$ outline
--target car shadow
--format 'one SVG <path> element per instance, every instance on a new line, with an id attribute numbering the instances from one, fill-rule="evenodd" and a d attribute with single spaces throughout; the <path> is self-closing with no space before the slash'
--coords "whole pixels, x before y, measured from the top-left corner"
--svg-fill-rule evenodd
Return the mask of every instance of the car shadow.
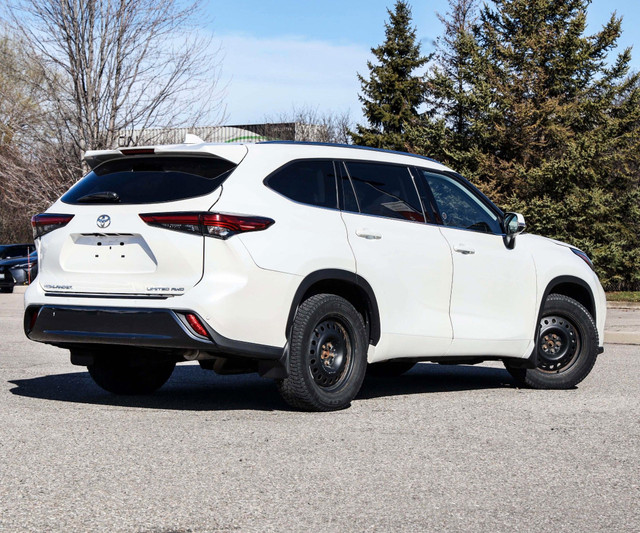
<path id="1" fill-rule="evenodd" d="M 15 395 L 39 399 L 86 404 L 169 410 L 200 411 L 235 410 L 287 411 L 291 410 L 279 396 L 274 381 L 252 374 L 221 376 L 194 365 L 178 365 L 169 381 L 158 392 L 148 396 L 118 396 L 105 392 L 95 384 L 87 372 L 77 372 L 8 381 L 16 386 L 9 391 Z M 360 401 L 383 397 L 483 389 L 514 388 L 514 382 L 506 371 L 498 368 L 463 366 L 446 366 L 422 363 L 403 376 L 382 378 L 376 377 L 367 377 L 355 401 Z"/>
<path id="2" fill-rule="evenodd" d="M 397 396 L 413 394 L 441 393 L 461 391 L 512 388 L 516 387 L 515 382 L 506 370 L 502 368 L 462 365 L 443 365 L 432 363 L 420 363 L 404 375 L 397 377 L 379 377 L 367 376 L 357 399 L 369 399 L 387 396 Z"/>

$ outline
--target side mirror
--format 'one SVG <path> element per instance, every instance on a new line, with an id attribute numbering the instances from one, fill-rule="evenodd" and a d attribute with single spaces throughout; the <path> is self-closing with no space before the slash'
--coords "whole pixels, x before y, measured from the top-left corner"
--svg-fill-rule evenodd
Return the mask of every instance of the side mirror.
<path id="1" fill-rule="evenodd" d="M 526 223 L 523 215 L 519 213 L 514 213 L 510 212 L 505 215 L 503 222 L 503 227 L 505 234 L 504 241 L 505 239 L 505 245 L 510 249 L 514 248 L 515 244 L 515 237 L 526 230 Z"/>

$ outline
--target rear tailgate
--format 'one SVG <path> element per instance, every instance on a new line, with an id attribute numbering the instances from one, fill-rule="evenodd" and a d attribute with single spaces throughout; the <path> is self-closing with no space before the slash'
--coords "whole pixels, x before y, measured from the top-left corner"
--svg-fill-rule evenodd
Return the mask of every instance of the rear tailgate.
<path id="1" fill-rule="evenodd" d="M 73 187 L 48 211 L 74 216 L 65 226 L 41 236 L 39 284 L 46 292 L 60 294 L 164 296 L 180 294 L 197 284 L 203 272 L 204 237 L 200 234 L 155 227 L 144 222 L 140 215 L 150 213 L 207 212 L 220 196 L 223 183 L 235 169 L 236 164 L 214 157 L 154 156 L 120 158 L 102 163 Z"/>

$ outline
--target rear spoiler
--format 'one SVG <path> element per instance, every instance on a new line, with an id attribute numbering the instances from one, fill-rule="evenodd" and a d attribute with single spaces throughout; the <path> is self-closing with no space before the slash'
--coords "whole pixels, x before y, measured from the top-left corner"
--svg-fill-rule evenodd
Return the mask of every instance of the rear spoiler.
<path id="1" fill-rule="evenodd" d="M 242 144 L 210 143 L 195 144 L 166 145 L 122 148 L 115 150 L 94 150 L 85 152 L 83 159 L 91 169 L 106 161 L 145 154 L 170 155 L 189 155 L 214 157 L 226 160 L 237 165 L 243 160 L 248 151 L 247 146 Z"/>

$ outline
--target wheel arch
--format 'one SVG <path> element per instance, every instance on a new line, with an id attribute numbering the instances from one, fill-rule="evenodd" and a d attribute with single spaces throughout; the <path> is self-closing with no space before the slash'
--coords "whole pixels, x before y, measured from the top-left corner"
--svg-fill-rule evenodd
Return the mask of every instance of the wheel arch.
<path id="1" fill-rule="evenodd" d="M 362 277 L 352 272 L 338 269 L 323 269 L 311 273 L 303 279 L 294 295 L 287 321 L 286 328 L 287 337 L 292 325 L 298 308 L 303 301 L 316 294 L 328 293 L 343 297 L 351 303 L 364 318 L 369 336 L 369 343 L 374 345 L 378 343 L 381 334 L 379 310 L 375 295 L 369 283 Z"/>
<path id="2" fill-rule="evenodd" d="M 595 322 L 597 312 L 593 292 L 588 283 L 582 279 L 574 276 L 560 276 L 551 280 L 547 286 L 543 295 L 541 305 L 541 310 L 548 295 L 553 294 L 560 294 L 572 298 L 582 304 L 589 312 Z"/>
<path id="3" fill-rule="evenodd" d="M 534 336 L 534 346 L 532 351 L 528 358 L 521 360 L 514 359 L 510 360 L 511 364 L 515 367 L 522 368 L 536 368 L 538 363 L 537 350 L 537 337 L 538 325 L 541 321 L 546 299 L 551 294 L 559 294 L 570 297 L 582 304 L 589 311 L 595 323 L 596 317 L 596 312 L 595 299 L 591 288 L 586 281 L 578 277 L 567 275 L 563 275 L 552 279 L 547 285 L 541 299 L 539 307 Z"/>

